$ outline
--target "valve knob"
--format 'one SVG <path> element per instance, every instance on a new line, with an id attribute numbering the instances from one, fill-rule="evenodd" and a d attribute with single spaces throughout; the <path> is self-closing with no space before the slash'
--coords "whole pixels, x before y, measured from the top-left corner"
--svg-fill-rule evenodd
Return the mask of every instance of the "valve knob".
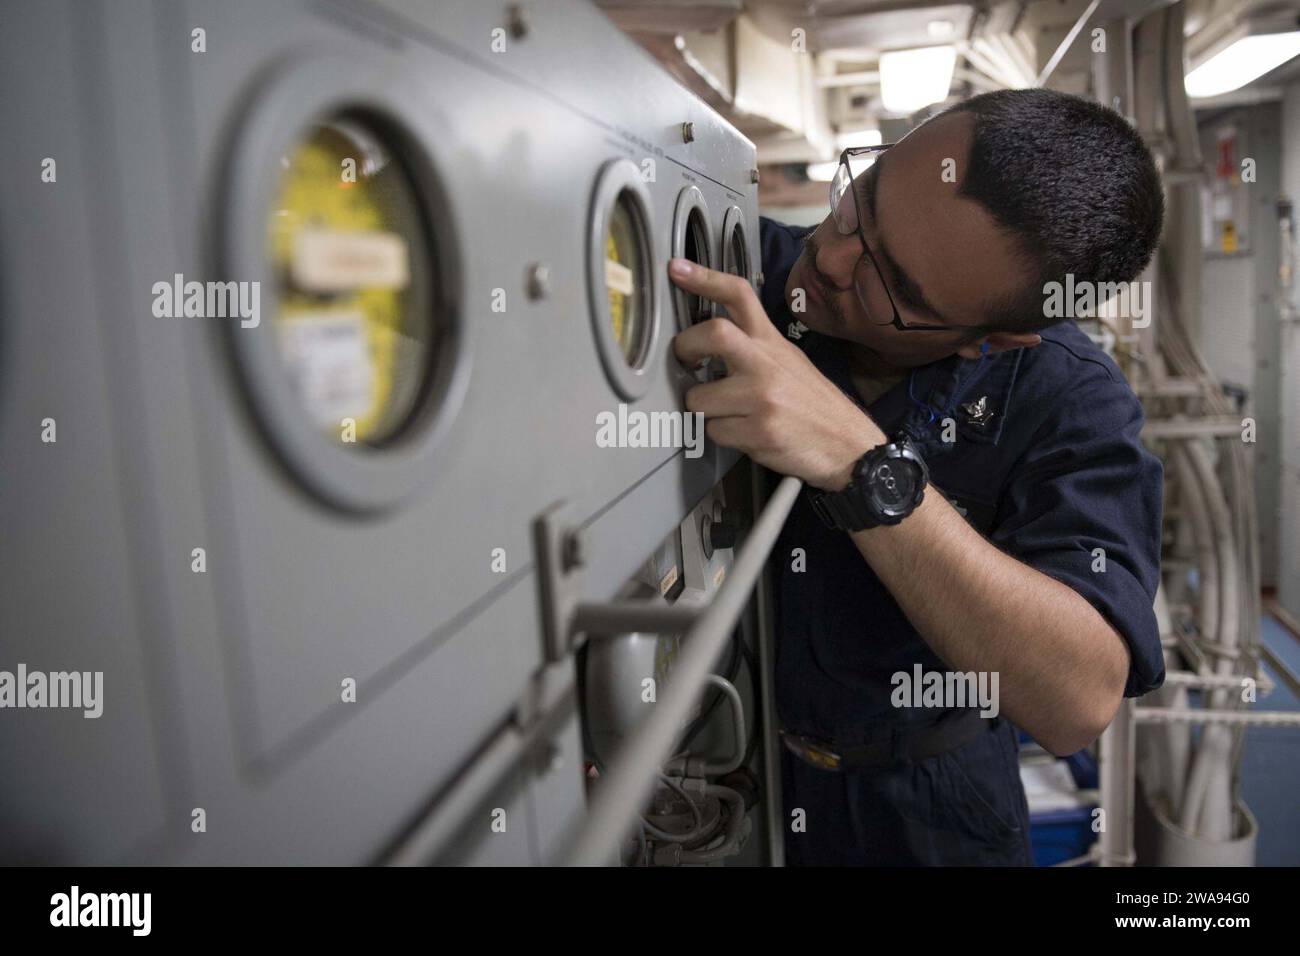
<path id="1" fill-rule="evenodd" d="M 710 541 L 713 549 L 725 549 L 734 548 L 738 540 L 740 529 L 740 520 L 733 511 L 725 509 L 710 523 Z"/>

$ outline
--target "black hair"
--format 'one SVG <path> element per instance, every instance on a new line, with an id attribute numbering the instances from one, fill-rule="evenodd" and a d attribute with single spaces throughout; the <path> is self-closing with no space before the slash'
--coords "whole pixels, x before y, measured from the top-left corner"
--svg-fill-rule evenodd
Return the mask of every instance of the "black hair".
<path id="1" fill-rule="evenodd" d="M 1016 239 L 1031 269 L 1032 283 L 995 304 L 988 324 L 1008 331 L 1033 332 L 1061 320 L 1044 316 L 1044 286 L 1072 273 L 1076 283 L 1131 282 L 1148 264 L 1159 242 L 1164 214 L 1163 186 L 1153 157 L 1135 129 L 1120 114 L 1096 102 L 1042 88 L 983 93 L 953 106 L 947 113 L 971 113 L 975 120 L 974 137 L 959 193 L 977 201 Z"/>

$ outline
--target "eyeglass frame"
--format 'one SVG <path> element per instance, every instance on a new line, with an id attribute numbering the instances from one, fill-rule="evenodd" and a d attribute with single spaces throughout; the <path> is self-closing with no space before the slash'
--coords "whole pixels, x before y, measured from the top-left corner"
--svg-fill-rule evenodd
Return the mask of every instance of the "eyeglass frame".
<path id="1" fill-rule="evenodd" d="M 890 143 L 871 146 L 849 147 L 842 151 L 838 166 L 844 168 L 848 181 L 848 190 L 851 194 L 857 223 L 854 229 L 863 248 L 863 256 L 875 271 L 890 304 L 893 314 L 891 322 L 878 324 L 889 324 L 899 331 L 937 331 L 987 334 L 994 330 L 987 326 L 961 326 L 926 324 L 905 324 L 890 291 L 889 286 L 875 256 L 871 251 L 865 235 L 858 193 L 849 158 L 872 153 L 882 153 L 896 144 Z M 832 218 L 840 235 L 849 235 L 841 229 L 838 219 L 838 204 L 833 201 L 836 177 L 833 175 L 828 192 Z M 866 311 L 867 306 L 855 280 L 854 290 L 860 306 Z M 856 262 L 852 274 L 857 272 Z"/>

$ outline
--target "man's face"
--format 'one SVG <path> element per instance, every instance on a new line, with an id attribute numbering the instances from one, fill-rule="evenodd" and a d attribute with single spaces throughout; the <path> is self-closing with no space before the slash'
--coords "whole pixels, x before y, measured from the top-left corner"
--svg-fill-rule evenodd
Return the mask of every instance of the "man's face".
<path id="1" fill-rule="evenodd" d="M 854 183 L 864 233 L 904 324 L 945 325 L 954 331 L 900 331 L 891 324 L 892 314 L 868 315 L 853 287 L 853 271 L 864 250 L 857 234 L 842 235 L 829 215 L 805 241 L 805 247 L 792 269 L 784 292 L 793 309 L 797 289 L 804 289 L 805 312 L 795 315 L 813 331 L 855 342 L 875 361 L 898 367 L 913 367 L 938 360 L 959 351 L 965 356 L 977 355 L 982 336 L 974 335 L 970 329 L 990 322 L 990 305 L 1030 280 L 1015 244 L 977 202 L 958 196 L 970 150 L 974 119 L 969 114 L 947 114 L 921 126 L 889 150 Z M 1036 337 L 995 334 L 986 337 L 994 350 L 1036 344 Z M 944 171 L 955 162 L 955 182 L 944 182 Z"/>

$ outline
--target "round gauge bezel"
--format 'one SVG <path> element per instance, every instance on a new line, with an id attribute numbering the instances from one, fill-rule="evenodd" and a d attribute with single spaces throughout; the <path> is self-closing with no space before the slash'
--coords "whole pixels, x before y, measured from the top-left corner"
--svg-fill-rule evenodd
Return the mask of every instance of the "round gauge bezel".
<path id="1" fill-rule="evenodd" d="M 686 258 L 686 242 L 693 215 L 697 215 L 700 225 L 701 241 L 696 243 L 697 249 L 704 259 L 699 264 L 709 269 L 714 269 L 714 233 L 708 207 L 702 192 L 695 186 L 687 186 L 679 192 L 675 205 L 671 256 L 675 258 Z M 679 331 L 683 331 L 691 326 L 688 308 L 689 294 L 684 290 L 673 284 L 673 303 L 676 322 Z M 714 314 L 714 306 L 710 303 L 708 312 Z"/>
<path id="2" fill-rule="evenodd" d="M 438 474 L 437 452 L 465 396 L 471 364 L 469 337 L 461 306 L 459 247 L 449 201 L 436 170 L 437 119 L 427 108 L 430 92 L 372 64 L 315 59 L 288 64 L 260 89 L 236 130 L 215 208 L 222 219 L 217 251 L 220 273 L 227 279 L 261 282 L 260 321 L 255 328 L 224 322 L 236 371 L 262 431 L 288 470 L 326 503 L 347 511 L 370 512 L 402 505 Z M 266 224 L 282 182 L 281 156 L 288 155 L 317 125 L 344 121 L 362 126 L 398 164 L 420 203 L 418 211 L 428 262 L 412 262 L 409 269 L 427 271 L 429 322 L 435 326 L 419 392 L 401 427 L 382 443 L 353 448 L 326 435 L 313 423 L 291 385 L 276 339 L 280 281 L 272 269 Z"/>
<path id="3" fill-rule="evenodd" d="M 623 399 L 631 401 L 643 396 L 649 388 L 660 334 L 658 283 L 654 238 L 655 234 L 651 196 L 636 165 L 626 159 L 610 160 L 602 167 L 595 183 L 588 223 L 588 288 L 592 321 L 598 353 L 610 383 Z M 640 268 L 635 274 L 639 287 L 644 332 L 634 360 L 629 361 L 615 337 L 605 278 L 605 244 L 613 211 L 622 196 L 627 196 L 640 242 L 637 249 Z"/>
<path id="4" fill-rule="evenodd" d="M 742 210 L 734 205 L 728 208 L 724 215 L 721 238 L 721 255 L 722 271 L 740 275 L 752 285 L 754 280 L 754 274 L 748 242 L 748 235 Z M 732 251 L 738 235 L 744 261 L 738 264 L 733 262 L 734 257 Z"/>

